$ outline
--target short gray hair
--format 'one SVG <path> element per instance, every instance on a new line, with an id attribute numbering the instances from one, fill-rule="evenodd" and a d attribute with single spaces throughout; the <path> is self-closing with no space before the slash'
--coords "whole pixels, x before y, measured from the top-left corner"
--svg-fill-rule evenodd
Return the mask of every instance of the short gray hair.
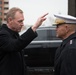
<path id="1" fill-rule="evenodd" d="M 15 15 L 15 14 L 18 10 L 20 13 L 24 13 L 23 12 L 20 8 L 16 7 L 14 7 L 10 9 L 7 13 L 6 18 L 7 23 L 8 22 L 8 18 L 11 17 L 13 20 Z"/>

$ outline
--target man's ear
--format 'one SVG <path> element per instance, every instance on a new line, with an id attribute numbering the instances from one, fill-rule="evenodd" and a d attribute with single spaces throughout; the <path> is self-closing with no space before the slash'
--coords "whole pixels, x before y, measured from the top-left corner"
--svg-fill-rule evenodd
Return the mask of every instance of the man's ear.
<path id="1" fill-rule="evenodd" d="M 12 18 L 10 16 L 8 19 L 8 22 L 11 22 L 12 20 Z"/>
<path id="2" fill-rule="evenodd" d="M 69 30 L 69 25 L 65 25 L 66 31 L 67 33 Z"/>

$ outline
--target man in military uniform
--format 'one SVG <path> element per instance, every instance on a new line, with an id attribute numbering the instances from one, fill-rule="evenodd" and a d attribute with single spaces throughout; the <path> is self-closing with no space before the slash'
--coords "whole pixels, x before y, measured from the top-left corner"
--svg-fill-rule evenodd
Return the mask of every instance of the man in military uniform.
<path id="1" fill-rule="evenodd" d="M 56 14 L 54 15 L 56 18 L 55 22 L 56 26 L 56 35 L 57 37 L 62 39 L 63 40 L 60 46 L 56 51 L 55 58 L 55 64 L 54 62 L 55 66 L 54 64 L 55 71 L 55 75 L 76 75 L 76 18 L 72 16 L 69 15 L 65 16 L 67 15 L 62 15 Z"/>

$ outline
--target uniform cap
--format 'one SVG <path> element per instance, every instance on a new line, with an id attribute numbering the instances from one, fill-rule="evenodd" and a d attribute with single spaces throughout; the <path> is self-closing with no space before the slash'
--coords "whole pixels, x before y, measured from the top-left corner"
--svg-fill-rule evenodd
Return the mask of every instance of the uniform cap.
<path id="1" fill-rule="evenodd" d="M 54 16 L 56 17 L 55 22 L 54 24 L 58 24 L 67 23 L 76 24 L 76 17 L 70 16 L 72 15 L 67 15 L 55 14 Z"/>

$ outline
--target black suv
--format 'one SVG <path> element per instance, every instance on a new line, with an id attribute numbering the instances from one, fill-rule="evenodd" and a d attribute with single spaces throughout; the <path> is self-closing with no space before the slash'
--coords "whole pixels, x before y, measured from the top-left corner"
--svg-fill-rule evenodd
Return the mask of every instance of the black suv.
<path id="1" fill-rule="evenodd" d="M 25 49 L 24 52 L 24 56 L 26 64 L 28 68 L 29 73 L 41 73 L 39 72 L 46 74 L 44 73 L 48 73 L 52 74 L 53 72 L 54 60 L 55 52 L 58 47 L 62 41 L 63 40 L 61 40 L 58 38 L 56 36 L 55 26 L 50 26 L 52 27 L 40 27 L 37 29 L 38 37 L 33 40 Z"/>

